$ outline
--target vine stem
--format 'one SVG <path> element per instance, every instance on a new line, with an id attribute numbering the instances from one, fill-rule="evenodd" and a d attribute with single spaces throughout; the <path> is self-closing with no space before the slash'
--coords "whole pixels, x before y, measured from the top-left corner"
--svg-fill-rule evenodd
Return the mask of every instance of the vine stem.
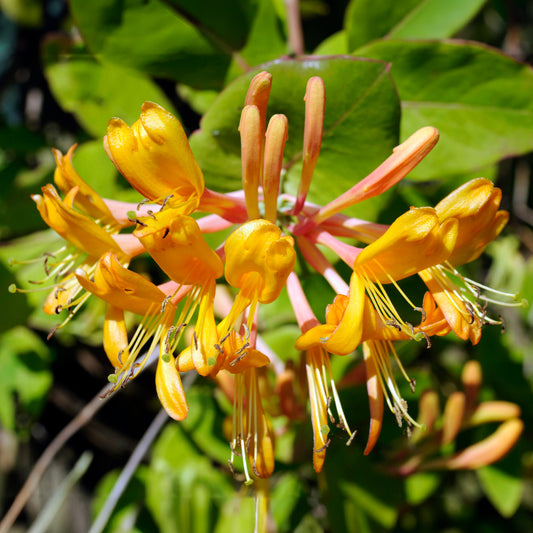
<path id="1" fill-rule="evenodd" d="M 288 34 L 288 44 L 293 53 L 297 55 L 303 55 L 305 51 L 301 19 L 300 13 L 299 0 L 285 0 L 286 12 L 287 12 Z"/>
<path id="2" fill-rule="evenodd" d="M 145 433 L 135 448 L 128 461 L 119 476 L 98 515 L 90 528 L 88 533 L 101 533 L 104 529 L 111 516 L 116 505 L 142 460 L 153 442 L 169 418 L 165 410 L 161 409 L 150 425 Z"/>

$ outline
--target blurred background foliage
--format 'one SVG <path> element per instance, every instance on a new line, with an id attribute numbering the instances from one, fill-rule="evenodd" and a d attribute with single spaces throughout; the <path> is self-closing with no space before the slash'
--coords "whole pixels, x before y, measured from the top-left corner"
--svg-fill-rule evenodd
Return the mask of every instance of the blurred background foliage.
<path id="1" fill-rule="evenodd" d="M 298 50 L 290 8 L 298 2 L 277 0 L 91 0 L 0 0 L 0 286 L 42 278 L 40 262 L 11 267 L 11 261 L 35 258 L 58 247 L 58 238 L 43 224 L 30 197 L 53 178 L 52 146 L 64 151 L 78 142 L 74 163 L 79 173 L 103 196 L 136 201 L 100 146 L 107 122 L 113 115 L 134 122 L 144 100 L 154 100 L 180 116 L 210 187 L 224 191 L 240 188 L 238 120 L 249 78 L 265 67 L 275 76 L 269 112 L 285 112 L 290 122 L 286 161 L 295 159 L 302 143 L 304 83 L 315 73 L 325 78 L 328 97 L 323 148 L 309 198 L 322 203 L 348 188 L 381 162 L 396 144 L 422 125 L 434 125 L 442 132 L 439 145 L 421 166 L 391 192 L 351 209 L 353 215 L 389 222 L 409 206 L 431 205 L 468 178 L 483 175 L 503 188 L 503 207 L 512 213 L 507 231 L 464 274 L 533 301 L 533 215 L 530 182 L 533 142 L 532 2 L 525 0 L 350 0 L 300 0 L 305 50 Z M 400 346 L 399 353 L 418 385 L 415 395 L 406 392 L 413 413 L 424 389 L 434 388 L 442 403 L 460 388 L 463 364 L 475 358 L 484 371 L 480 401 L 503 400 L 519 404 L 526 428 L 518 444 L 503 461 L 472 471 L 422 471 L 408 477 L 393 476 L 399 451 L 408 449 L 405 436 L 388 413 L 378 446 L 368 458 L 362 455 L 368 422 L 366 391 L 349 376 L 360 355 L 333 359 L 334 373 L 342 385 L 341 394 L 349 422 L 360 431 L 350 448 L 334 433 L 323 474 L 316 476 L 311 467 L 311 428 L 307 417 L 289 424 L 273 398 L 268 408 L 277 434 L 276 471 L 271 481 L 271 520 L 279 532 L 467 531 L 472 532 L 533 531 L 533 402 L 532 309 L 500 309 L 507 330 L 486 326 L 481 343 L 473 347 L 450 338 L 437 338 L 429 350 L 410 342 Z M 4 290 L 0 296 L 0 516 L 5 513 L 46 446 L 104 386 L 109 369 L 101 346 L 102 309 L 94 301 L 65 328 L 46 340 L 57 319 L 41 313 L 42 292 L 13 295 Z M 126 486 L 108 520 L 90 531 L 195 532 L 253 531 L 252 493 L 227 469 L 227 402 L 209 383 L 199 380 L 189 390 L 190 416 L 182 423 L 167 423 Z M 150 370 L 114 397 L 57 453 L 12 531 L 86 532 L 107 502 L 123 467 L 159 410 Z M 297 369 L 300 357 L 291 346 L 298 332 L 286 297 L 266 308 L 260 320 L 266 342 Z M 303 272 L 305 287 L 320 318 L 333 295 L 318 275 Z M 436 453 L 444 458 L 488 436 L 497 425 L 468 430 Z M 289 163 L 283 190 L 296 191 L 299 166 Z M 294 59 L 294 52 L 338 57 Z M 150 273 L 141 257 L 138 268 Z"/>

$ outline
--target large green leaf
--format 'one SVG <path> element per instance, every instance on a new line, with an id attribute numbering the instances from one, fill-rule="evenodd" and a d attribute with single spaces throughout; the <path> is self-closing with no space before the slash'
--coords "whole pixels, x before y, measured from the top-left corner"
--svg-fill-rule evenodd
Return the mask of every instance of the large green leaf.
<path id="1" fill-rule="evenodd" d="M 533 149 L 533 73 L 531 68 L 483 45 L 463 42 L 430 42 L 382 41 L 357 50 L 358 55 L 391 62 L 393 75 L 402 101 L 402 139 L 421 127 L 429 125 L 437 127 L 441 134 L 440 142 L 430 155 L 411 175 L 420 178 L 433 178 L 474 171 L 480 167 L 492 164 L 507 156 L 526 153 Z"/>
<path id="2" fill-rule="evenodd" d="M 274 76 L 268 114 L 283 113 L 289 118 L 289 138 L 285 150 L 285 191 L 294 194 L 300 180 L 304 114 L 303 98 L 307 81 L 311 76 L 320 76 L 325 80 L 327 99 L 322 149 L 311 186 L 309 200 L 322 204 L 336 197 L 364 177 L 388 156 L 397 142 L 399 115 L 399 105 L 388 67 L 385 63 L 344 57 L 318 57 L 281 60 L 262 66 Z M 236 80 L 221 93 L 201 122 L 201 129 L 191 137 L 191 146 L 205 173 L 207 185 L 217 190 L 241 189 L 240 139 L 237 129 L 249 81 L 259 71 L 256 69 Z M 385 198 L 379 197 L 351 209 L 360 216 L 372 216 L 383 205 Z"/>
<path id="3" fill-rule="evenodd" d="M 139 118 L 141 104 L 148 100 L 157 102 L 173 113 L 172 105 L 161 89 L 144 74 L 116 65 L 102 64 L 96 61 L 85 53 L 72 50 L 62 41 L 49 41 L 45 47 L 45 73 L 54 96 L 65 110 L 73 113 L 87 132 L 97 137 L 105 135 L 107 122 L 116 115 L 130 124 Z"/>
<path id="4" fill-rule="evenodd" d="M 468 22 L 479 10 L 486 0 L 403 0 L 399 2 L 395 0 L 352 0 L 346 11 L 345 22 L 349 50 L 352 50 L 375 39 L 384 38 L 435 39 L 451 37 Z"/>
<path id="5" fill-rule="evenodd" d="M 229 67 L 234 60 L 240 73 L 247 68 L 250 58 L 240 54 L 240 50 L 247 45 L 254 26 L 260 18 L 266 18 L 264 10 L 265 0 L 256 0 L 221 2 L 214 0 L 195 2 L 179 0 L 96 0 L 89 2 L 82 0 L 71 0 L 71 7 L 74 17 L 87 44 L 93 53 L 103 60 L 135 69 L 150 74 L 174 79 L 192 87 L 204 89 L 218 89 L 222 87 Z M 264 27 L 269 34 L 264 36 L 263 41 L 269 37 L 274 45 L 270 50 L 261 49 L 271 59 L 279 54 L 279 34 L 269 21 Z M 274 10 L 270 8 L 269 13 L 273 16 Z"/>

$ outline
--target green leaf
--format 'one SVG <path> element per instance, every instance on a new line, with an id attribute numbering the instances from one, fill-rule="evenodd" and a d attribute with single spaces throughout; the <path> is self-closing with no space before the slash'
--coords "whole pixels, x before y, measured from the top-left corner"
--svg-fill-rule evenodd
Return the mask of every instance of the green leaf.
<path id="1" fill-rule="evenodd" d="M 490 165 L 505 157 L 528 152 L 533 149 L 533 72 L 531 68 L 485 46 L 458 42 L 423 42 L 386 41 L 374 43 L 357 51 L 359 55 L 391 62 L 393 74 L 402 103 L 401 135 L 403 140 L 422 126 L 432 125 L 440 130 L 441 138 L 436 148 L 409 176 L 420 179 L 434 179 L 449 175 L 472 172 L 481 167 Z"/>
<path id="2" fill-rule="evenodd" d="M 208 457 L 198 450 L 189 438 L 180 424 L 170 423 L 165 429 L 153 447 L 152 460 L 148 471 L 146 487 L 147 495 L 147 504 L 162 533 L 212 533 L 221 506 L 234 491 L 228 478 L 214 467 Z"/>
<path id="3" fill-rule="evenodd" d="M 404 501 L 403 484 L 400 480 L 383 475 L 373 464 L 368 457 L 364 457 L 359 450 L 332 442 L 328 450 L 325 465 L 325 470 L 327 482 L 327 491 L 325 495 L 332 532 L 351 532 L 356 533 L 363 532 L 374 533 L 383 529 L 390 530 L 397 520 L 399 504 Z"/>
<path id="4" fill-rule="evenodd" d="M 316 55 L 338 55 L 345 54 L 349 53 L 347 42 L 346 32 L 344 29 L 333 34 L 320 43 L 313 53 Z"/>
<path id="5" fill-rule="evenodd" d="M 304 488 L 301 480 L 293 473 L 288 472 L 283 475 L 276 484 L 271 494 L 270 507 L 279 532 L 288 532 L 293 531 L 296 523 L 296 507 L 299 502 L 304 496 Z"/>
<path id="6" fill-rule="evenodd" d="M 213 533 L 231 533 L 253 531 L 253 525 L 255 522 L 255 502 L 250 490 L 241 494 L 237 493 L 232 498 L 228 498 L 223 507 L 222 512 Z"/>
<path id="7" fill-rule="evenodd" d="M 479 480 L 487 497 L 502 516 L 508 518 L 514 515 L 520 505 L 524 488 L 524 480 L 514 473 L 508 471 L 499 464 L 495 465 L 486 466 L 476 471 Z"/>
<path id="8" fill-rule="evenodd" d="M 105 135 L 107 122 L 116 115 L 130 124 L 138 120 L 142 102 L 151 100 L 158 103 L 170 111 L 175 113 L 170 102 L 161 89 L 145 75 L 122 66 L 105 64 L 101 64 L 82 52 L 77 53 L 62 41 L 55 40 L 47 43 L 44 48 L 45 58 L 45 73 L 54 96 L 65 110 L 73 113 L 88 133 L 97 137 Z M 67 60 L 63 55 L 69 55 Z"/>
<path id="9" fill-rule="evenodd" d="M 46 401 L 46 395 L 52 383 L 52 375 L 49 369 L 52 355 L 49 349 L 39 337 L 24 327 L 18 327 L 3 333 L 0 337 L 0 423 L 5 427 L 14 431 L 20 425 L 16 418 L 20 414 L 29 415 L 34 419 L 38 416 Z"/>
<path id="10" fill-rule="evenodd" d="M 120 497 L 112 514 L 104 530 L 104 533 L 120 533 L 127 530 L 130 533 L 140 533 L 148 531 L 155 531 L 156 527 L 151 516 L 148 512 L 145 505 L 146 492 L 145 487 L 147 472 L 147 468 L 141 465 L 137 470 Z M 110 494 L 120 474 L 120 471 L 112 471 L 103 477 L 96 488 L 93 503 L 93 518 L 95 518 L 101 510 Z"/>
<path id="11" fill-rule="evenodd" d="M 440 39 L 452 36 L 475 16 L 486 0 L 404 0 L 400 2 L 393 0 L 352 0 L 347 9 L 345 17 L 345 23 L 349 50 L 353 50 L 373 40 L 381 38 L 431 39 Z"/>
<path id="12" fill-rule="evenodd" d="M 180 423 L 197 447 L 208 457 L 226 465 L 230 455 L 230 448 L 229 444 L 223 435 L 222 422 L 223 424 L 223 416 L 218 408 L 214 399 L 211 387 L 203 387 L 196 385 L 187 392 L 187 398 L 189 406 L 189 413 L 186 419 Z"/>
<path id="13" fill-rule="evenodd" d="M 322 204 L 336 197 L 363 178 L 387 157 L 397 142 L 399 105 L 387 65 L 381 62 L 363 61 L 346 57 L 326 58 L 315 57 L 311 58 L 281 60 L 262 66 L 274 76 L 268 111 L 269 116 L 275 113 L 284 113 L 289 119 L 289 137 L 285 150 L 285 191 L 293 194 L 297 191 L 301 170 L 301 156 L 304 120 L 304 97 L 307 80 L 313 76 L 321 76 L 325 82 L 328 99 L 326 108 L 323 143 L 309 195 L 310 200 Z M 256 69 L 236 80 L 221 93 L 201 122 L 201 129 L 190 138 L 191 146 L 204 172 L 208 186 L 225 191 L 241 188 L 240 138 L 237 129 L 247 89 L 251 78 L 258 73 Z M 386 195 L 363 203 L 346 212 L 371 217 L 385 204 Z"/>
<path id="14" fill-rule="evenodd" d="M 440 484 L 441 478 L 439 474 L 432 472 L 422 472 L 410 476 L 405 480 L 406 500 L 411 505 L 418 505 L 424 501 L 433 494 Z"/>
<path id="15" fill-rule="evenodd" d="M 131 68 L 156 76 L 167 77 L 198 89 L 219 89 L 224 85 L 230 66 L 239 73 L 244 72 L 250 64 L 277 57 L 282 34 L 279 29 L 279 20 L 268 0 L 257 0 L 220 2 L 216 0 L 193 2 L 182 0 L 148 0 L 144 2 L 137 0 L 96 0 L 89 3 L 84 0 L 71 0 L 71 10 L 88 47 L 100 59 Z M 264 47 L 265 42 L 270 42 L 271 47 Z M 266 24 L 260 26 L 262 18 Z"/>

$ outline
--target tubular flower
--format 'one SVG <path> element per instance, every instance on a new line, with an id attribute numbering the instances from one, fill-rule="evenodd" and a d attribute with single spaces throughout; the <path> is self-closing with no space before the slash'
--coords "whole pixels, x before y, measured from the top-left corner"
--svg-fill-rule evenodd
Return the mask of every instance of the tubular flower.
<path id="1" fill-rule="evenodd" d="M 225 244 L 225 253 L 226 257 L 225 272 L 226 279 L 231 286 L 240 289 L 231 311 L 221 324 L 220 329 L 224 332 L 229 331 L 246 308 L 250 306 L 248 327 L 250 327 L 258 303 L 271 303 L 279 296 L 288 276 L 293 269 L 296 261 L 296 257 L 292 238 L 287 236 L 281 236 L 281 230 L 272 223 L 262 219 L 256 219 L 244 224 L 230 235 Z"/>
<path id="2" fill-rule="evenodd" d="M 104 325 L 104 348 L 109 359 L 116 371 L 109 378 L 116 388 L 126 383 L 140 372 L 148 360 L 149 356 L 159 342 L 160 352 L 156 374 L 156 389 L 161 402 L 171 417 L 178 420 L 185 418 L 188 410 L 180 378 L 174 359 L 163 351 L 163 342 L 171 330 L 176 312 L 176 306 L 171 300 L 173 295 L 168 295 L 142 276 L 123 267 L 113 253 L 107 252 L 97 263 L 93 280 L 81 269 L 76 270 L 76 276 L 80 284 L 88 291 L 96 295 L 108 304 Z M 129 343 L 125 321 L 124 310 L 144 317 Z M 142 358 L 138 359 L 140 352 L 151 339 L 150 347 Z"/>
<path id="3" fill-rule="evenodd" d="M 481 177 L 455 190 L 435 207 L 413 207 L 388 226 L 343 215 L 340 211 L 387 191 L 407 175 L 433 148 L 440 137 L 436 128 L 424 127 L 400 144 L 382 164 L 339 197 L 320 207 L 307 199 L 313 174 L 319 159 L 327 113 L 325 84 L 318 76 L 308 80 L 303 107 L 305 111 L 301 157 L 301 179 L 295 197 L 284 193 L 283 175 L 297 160 L 284 155 L 291 125 L 284 114 L 268 115 L 268 101 L 273 82 L 270 74 L 264 71 L 252 78 L 238 125 L 241 148 L 242 190 L 225 194 L 205 188 L 204 178 L 179 121 L 162 107 L 148 101 L 142 105 L 140 118 L 131 127 L 117 117 L 110 120 L 103 146 L 118 169 L 145 199 L 136 206 L 100 197 L 76 174 L 71 160 L 74 147 L 64 156 L 56 150 L 56 184 L 65 194 L 64 201 L 50 184 L 35 199 L 44 220 L 78 251 L 61 260 L 46 259 L 47 276 L 60 278 L 45 307 L 50 312 L 82 302 L 76 296 L 81 287 L 107 303 L 104 325 L 104 349 L 114 368 L 113 388 L 126 384 L 148 362 L 148 354 L 159 345 L 156 387 L 161 403 L 172 418 L 182 420 L 189 412 L 179 372 L 193 371 L 216 381 L 234 405 L 230 464 L 236 454 L 242 454 L 246 483 L 272 475 L 275 461 L 274 437 L 266 412 L 302 412 L 290 387 L 308 388 L 313 439 L 313 466 L 318 473 L 324 466 L 331 422 L 347 432 L 349 444 L 357 433 L 349 428 L 331 372 L 330 357 L 350 354 L 361 345 L 370 409 L 370 431 L 365 453 L 374 448 L 382 427 L 384 403 L 410 428 L 418 425 L 410 416 L 393 375 L 396 366 L 413 387 L 392 343 L 410 339 L 430 341 L 432 336 L 455 332 L 460 338 L 478 341 L 482 322 L 496 322 L 486 317 L 484 304 L 493 301 L 479 293 L 481 286 L 459 275 L 456 266 L 476 259 L 507 223 L 508 214 L 499 210 L 501 192 Z M 260 336 L 265 306 L 278 300 L 286 288 L 301 334 L 294 342 L 305 362 L 297 370 L 272 351 Z M 319 322 L 312 310 L 299 277 L 312 269 L 321 274 L 337 295 L 326 308 L 324 324 Z M 158 287 L 128 268 L 130 257 L 145 251 L 169 280 Z M 405 293 L 399 282 L 420 275 L 428 289 L 421 304 Z M 280 402 L 262 402 L 268 370 L 275 372 L 282 391 Z M 394 306 L 392 292 L 396 292 L 422 319 L 412 324 Z M 134 334 L 129 335 L 123 318 L 126 311 L 143 317 Z M 349 283 L 342 277 L 331 257 L 338 258 L 351 268 Z M 214 250 L 203 236 L 208 233 L 219 236 L 220 245 Z M 134 233 L 120 231 L 135 222 Z M 222 278 L 235 292 L 216 283 Z"/>
<path id="4" fill-rule="evenodd" d="M 516 299 L 515 295 L 499 293 L 462 276 L 455 267 L 474 260 L 480 255 L 488 244 L 497 237 L 507 222 L 510 215 L 505 211 L 498 210 L 501 199 L 501 190 L 493 186 L 492 182 L 483 178 L 479 178 L 470 181 L 451 193 L 438 204 L 435 209 L 440 221 L 444 223 L 449 220 L 456 220 L 458 225 L 458 237 L 448 259 L 418 273 L 432 294 L 437 304 L 442 311 L 454 333 L 463 340 L 469 339 L 474 345 L 480 340 L 483 323 L 500 323 L 486 315 L 486 303 L 491 302 L 506 305 L 522 305 L 522 303 L 512 303 L 496 302 L 481 293 L 481 289 L 500 294 L 511 299 Z"/>
<path id="5" fill-rule="evenodd" d="M 168 203 L 187 214 L 196 209 L 204 189 L 204 181 L 202 172 L 191 151 L 187 138 L 179 121 L 173 115 L 157 104 L 146 101 L 142 106 L 140 119 L 130 127 L 119 118 L 112 119 L 108 125 L 105 145 L 115 165 L 133 187 L 149 200 L 161 203 L 168 197 Z"/>
<path id="6" fill-rule="evenodd" d="M 358 253 L 354 263 L 347 299 L 343 299 L 343 305 L 332 306 L 325 324 L 314 328 L 298 339 L 296 344 L 299 349 L 304 349 L 319 342 L 331 353 L 344 355 L 352 352 L 362 342 L 365 325 L 370 328 L 368 321 L 373 319 L 373 312 L 377 313 L 381 322 L 390 328 L 398 330 L 417 339 L 413 326 L 403 320 L 395 308 L 383 285 L 391 282 L 414 309 L 421 309 L 413 304 L 397 284 L 396 281 L 412 275 L 429 266 L 441 263 L 450 255 L 457 237 L 457 222 L 452 218 L 440 225 L 435 209 L 427 208 L 411 209 L 411 210 L 399 217 L 381 237 Z"/>
<path id="7" fill-rule="evenodd" d="M 88 189 L 80 183 L 69 189 L 64 199 L 60 197 L 56 189 L 50 183 L 42 188 L 42 196 L 36 194 L 32 196 L 44 221 L 69 244 L 56 252 L 47 255 L 45 262 L 46 277 L 44 281 L 53 280 L 52 289 L 47 298 L 44 305 L 44 311 L 49 314 L 58 314 L 64 309 L 75 310 L 87 299 L 88 293 L 78 297 L 81 287 L 73 274 L 74 268 L 80 268 L 88 272 L 93 272 L 96 261 L 107 251 L 112 251 L 119 257 L 121 261 L 127 264 L 131 256 L 121 248 L 110 232 L 98 224 L 89 216 L 74 209 L 74 205 L 81 188 L 87 193 Z M 96 202 L 99 207 L 92 211 L 99 211 L 100 203 Z"/>
<path id="8" fill-rule="evenodd" d="M 182 313 L 180 323 L 188 323 L 197 306 L 198 314 L 191 349 L 195 369 L 202 375 L 210 374 L 218 358 L 218 352 L 215 346 L 219 340 L 213 310 L 213 303 L 216 286 L 216 280 L 223 272 L 222 262 L 216 253 L 209 248 L 195 220 L 179 213 L 179 208 L 168 207 L 156 214 L 139 219 L 140 226 L 135 230 L 134 234 L 166 274 L 180 286 L 188 285 L 192 287 Z M 173 353 L 177 343 L 177 339 L 167 343 L 168 353 Z"/>
<path id="9" fill-rule="evenodd" d="M 75 170 L 72 162 L 72 158 L 77 145 L 73 145 L 64 156 L 59 150 L 53 149 L 54 156 L 56 161 L 56 169 L 54 173 L 54 181 L 59 189 L 66 195 L 74 188 L 78 186 L 78 191 L 74 199 L 74 204 L 89 216 L 111 231 L 120 229 L 121 224 L 115 219 L 107 205 L 97 192 L 85 182 Z"/>

